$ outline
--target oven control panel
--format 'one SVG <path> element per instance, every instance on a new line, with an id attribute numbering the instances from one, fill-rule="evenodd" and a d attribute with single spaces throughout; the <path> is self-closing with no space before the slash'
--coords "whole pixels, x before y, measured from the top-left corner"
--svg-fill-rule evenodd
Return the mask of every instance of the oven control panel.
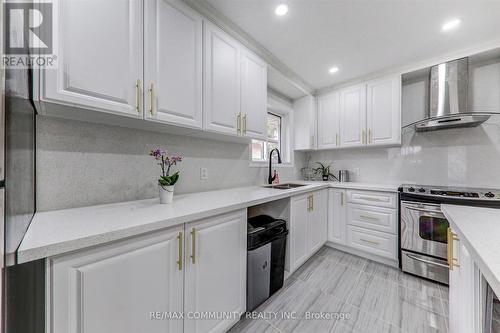
<path id="1" fill-rule="evenodd" d="M 441 187 L 436 187 L 416 185 L 404 185 L 399 188 L 400 192 L 405 193 L 421 195 L 425 196 L 442 197 L 446 197 L 462 199 L 490 200 L 496 201 L 500 201 L 500 190 L 492 190 L 470 189 L 457 189 Z"/>

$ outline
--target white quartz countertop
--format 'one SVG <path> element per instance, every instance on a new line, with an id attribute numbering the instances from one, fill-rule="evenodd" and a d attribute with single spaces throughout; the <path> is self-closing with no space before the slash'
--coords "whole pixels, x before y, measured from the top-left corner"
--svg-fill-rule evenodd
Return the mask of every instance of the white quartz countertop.
<path id="1" fill-rule="evenodd" d="M 478 267 L 492 288 L 496 295 L 500 295 L 500 209 L 452 205 L 441 205 L 441 209 L 448 220 L 453 230 L 457 233 L 459 240 L 464 243 Z"/>
<path id="2" fill-rule="evenodd" d="M 18 262 L 21 263 L 57 255 L 108 242 L 185 223 L 268 202 L 328 187 L 393 192 L 397 192 L 397 185 L 381 185 L 362 183 L 315 182 L 293 181 L 293 183 L 307 184 L 306 186 L 285 190 L 266 188 L 259 186 L 254 186 L 195 193 L 174 196 L 174 203 L 161 205 L 158 199 L 151 199 L 77 208 L 36 213 L 30 226 L 18 250 Z"/>

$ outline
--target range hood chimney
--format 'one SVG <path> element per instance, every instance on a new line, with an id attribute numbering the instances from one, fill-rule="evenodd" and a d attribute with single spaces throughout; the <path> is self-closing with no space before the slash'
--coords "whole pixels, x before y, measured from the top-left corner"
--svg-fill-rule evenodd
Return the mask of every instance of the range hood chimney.
<path id="1" fill-rule="evenodd" d="M 417 123 L 415 127 L 417 131 L 426 131 L 460 127 L 472 127 L 477 126 L 489 119 L 490 115 L 476 114 L 467 110 L 468 82 L 468 57 L 456 60 L 431 67 L 430 78 L 430 103 L 428 118 Z"/>

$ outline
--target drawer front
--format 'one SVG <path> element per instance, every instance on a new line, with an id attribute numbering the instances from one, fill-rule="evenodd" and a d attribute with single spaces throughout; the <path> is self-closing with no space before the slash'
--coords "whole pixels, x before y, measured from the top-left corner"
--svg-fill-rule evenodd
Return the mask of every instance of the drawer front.
<path id="1" fill-rule="evenodd" d="M 395 235 L 389 234 L 349 225 L 347 228 L 347 245 L 353 248 L 386 258 L 397 260 L 397 236 Z"/>
<path id="2" fill-rule="evenodd" d="M 361 227 L 378 231 L 386 232 L 394 234 L 397 234 L 397 212 L 395 209 L 383 208 L 361 205 L 353 204 L 348 204 L 347 209 L 347 224 Z"/>
<path id="3" fill-rule="evenodd" d="M 397 193 L 379 192 L 369 191 L 347 190 L 347 202 L 351 203 L 368 205 L 380 207 L 397 208 Z"/>

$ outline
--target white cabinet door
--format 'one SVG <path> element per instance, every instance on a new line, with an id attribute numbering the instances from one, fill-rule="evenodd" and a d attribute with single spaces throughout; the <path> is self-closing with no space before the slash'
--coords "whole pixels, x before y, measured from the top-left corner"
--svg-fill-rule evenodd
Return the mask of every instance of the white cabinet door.
<path id="1" fill-rule="evenodd" d="M 477 333 L 481 331 L 481 326 L 478 302 L 479 298 L 479 273 L 475 266 L 474 262 L 468 250 L 460 240 L 453 241 L 453 256 L 457 265 L 454 265 L 453 269 L 449 271 L 449 316 L 450 332 L 465 333 Z"/>
<path id="2" fill-rule="evenodd" d="M 328 190 L 322 190 L 310 194 L 311 200 L 310 209 L 308 219 L 308 224 L 309 256 L 313 254 L 317 251 L 326 243 L 327 237 L 327 204 L 328 206 L 327 198 Z"/>
<path id="3" fill-rule="evenodd" d="M 240 102 L 240 75 L 241 71 L 240 62 L 240 57 L 241 47 L 239 43 L 224 32 L 212 24 L 204 20 L 204 105 L 203 114 L 204 130 L 226 134 L 237 135 L 238 125 L 238 116 L 241 107 Z"/>
<path id="4" fill-rule="evenodd" d="M 293 197 L 291 200 L 290 226 L 289 243 L 289 255 L 290 263 L 289 267 L 290 273 L 294 271 L 308 259 L 309 255 L 308 225 L 309 194 Z"/>
<path id="5" fill-rule="evenodd" d="M 246 49 L 242 49 L 241 56 L 241 63 L 242 67 L 241 78 L 241 102 L 242 124 L 243 135 L 255 139 L 265 140 L 267 136 L 266 130 L 267 116 L 267 64 L 261 59 Z"/>
<path id="6" fill-rule="evenodd" d="M 198 222 L 186 224 L 186 237 L 185 306 L 185 313 L 215 313 L 244 312 L 246 308 L 246 281 L 247 231 L 246 210 L 242 210 Z M 225 332 L 239 319 L 235 317 L 231 319 L 203 319 L 195 320 L 185 319 L 184 331 L 192 333 L 202 332 L 206 333 Z"/>
<path id="7" fill-rule="evenodd" d="M 328 192 L 328 240 L 335 243 L 340 244 L 345 244 L 346 238 L 345 232 L 346 230 L 346 199 L 345 190 L 341 189 L 329 189 Z"/>
<path id="8" fill-rule="evenodd" d="M 401 96 L 401 75 L 369 81 L 367 84 L 367 124 L 368 138 L 367 142 L 368 146 L 399 144 L 401 143 Z"/>
<path id="9" fill-rule="evenodd" d="M 202 17 L 197 13 L 179 0 L 147 0 L 145 4 L 145 59 L 144 63 L 145 71 L 145 119 L 154 121 L 194 128 L 202 129 Z"/>
<path id="10" fill-rule="evenodd" d="M 48 259 L 48 289 L 47 316 L 49 332 L 62 333 L 90 332 L 97 333 L 126 333 L 149 332 L 154 333 L 183 332 L 183 320 L 152 320 L 151 313 L 156 311 L 169 312 L 183 312 L 183 268 L 178 265 L 183 253 L 179 251 L 179 237 L 182 241 L 182 227 L 175 227 L 149 235 L 54 258 Z"/>
<path id="11" fill-rule="evenodd" d="M 40 100 L 139 118 L 143 118 L 142 91 L 143 69 L 143 9 L 141 0 L 102 1 L 96 0 L 79 1 L 75 0 L 55 1 L 54 27 L 58 29 L 58 69 L 41 70 L 41 79 Z"/>
<path id="12" fill-rule="evenodd" d="M 340 146 L 340 92 L 334 92 L 329 94 L 318 97 L 318 149 L 336 148 Z"/>
<path id="13" fill-rule="evenodd" d="M 293 105 L 294 115 L 294 150 L 307 150 L 316 148 L 316 108 L 315 106 L 316 102 L 314 97 L 310 96 L 306 96 L 294 101 Z"/>
<path id="14" fill-rule="evenodd" d="M 340 93 L 341 126 L 340 130 L 341 132 L 340 139 L 342 147 L 357 147 L 366 145 L 366 84 L 362 84 L 342 89 Z"/>

